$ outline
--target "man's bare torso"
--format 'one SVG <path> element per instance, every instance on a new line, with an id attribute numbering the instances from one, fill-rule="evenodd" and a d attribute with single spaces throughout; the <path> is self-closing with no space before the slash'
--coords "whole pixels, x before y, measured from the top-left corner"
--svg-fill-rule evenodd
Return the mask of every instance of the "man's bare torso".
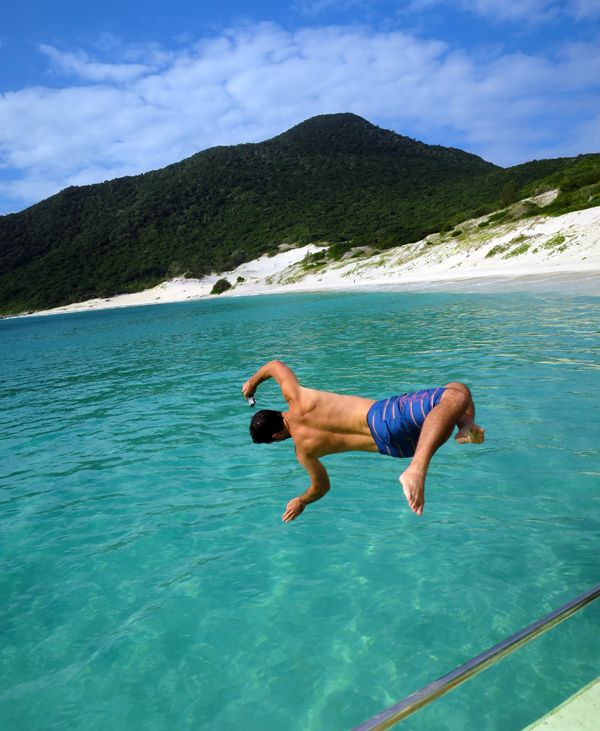
<path id="1" fill-rule="evenodd" d="M 330 454 L 351 451 L 378 452 L 377 447 L 370 431 L 367 420 L 367 414 L 374 400 L 360 397 L 343 395 L 315 390 L 300 386 L 289 401 L 289 411 L 284 414 L 284 422 L 294 442 L 297 452 L 312 458 L 318 458 Z"/>

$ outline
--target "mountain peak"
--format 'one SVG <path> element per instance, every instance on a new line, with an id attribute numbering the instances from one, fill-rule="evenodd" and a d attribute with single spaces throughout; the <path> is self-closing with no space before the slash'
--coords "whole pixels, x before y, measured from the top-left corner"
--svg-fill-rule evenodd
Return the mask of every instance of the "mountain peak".
<path id="1" fill-rule="evenodd" d="M 391 131 L 382 129 L 355 114 L 347 112 L 334 114 L 324 114 L 309 118 L 269 141 L 276 145 L 283 145 L 288 148 L 300 146 L 308 151 L 315 153 L 320 152 L 329 154 L 339 152 L 358 152 L 379 147 L 392 145 L 396 146 L 403 141 L 414 144 L 411 140 Z"/>

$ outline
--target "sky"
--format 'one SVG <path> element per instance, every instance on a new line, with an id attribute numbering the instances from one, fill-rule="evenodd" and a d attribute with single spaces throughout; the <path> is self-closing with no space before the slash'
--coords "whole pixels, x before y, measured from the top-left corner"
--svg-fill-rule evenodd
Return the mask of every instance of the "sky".
<path id="1" fill-rule="evenodd" d="M 117 0 L 24 0 L 3 3 L 0 12 L 0 215 L 19 211 L 69 186 L 85 185 L 160 168 L 212 146 L 264 141 L 317 114 L 352 112 L 379 126 L 422 141 L 466 150 L 504 167 L 532 160 L 600 151 L 600 0 L 259 0 L 243 3 L 233 0 Z"/>

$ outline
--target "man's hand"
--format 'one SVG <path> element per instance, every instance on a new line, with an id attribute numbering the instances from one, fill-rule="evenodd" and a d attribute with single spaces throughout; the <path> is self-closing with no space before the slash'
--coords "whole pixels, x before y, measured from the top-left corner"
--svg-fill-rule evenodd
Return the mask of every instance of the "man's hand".
<path id="1" fill-rule="evenodd" d="M 299 498 L 293 498 L 288 504 L 285 512 L 282 518 L 283 522 L 291 522 L 296 518 L 302 513 L 304 509 L 306 504 Z"/>
<path id="2" fill-rule="evenodd" d="M 249 379 L 242 387 L 242 391 L 244 396 L 246 400 L 254 395 L 256 391 L 256 386 L 252 385 L 251 381 Z"/>

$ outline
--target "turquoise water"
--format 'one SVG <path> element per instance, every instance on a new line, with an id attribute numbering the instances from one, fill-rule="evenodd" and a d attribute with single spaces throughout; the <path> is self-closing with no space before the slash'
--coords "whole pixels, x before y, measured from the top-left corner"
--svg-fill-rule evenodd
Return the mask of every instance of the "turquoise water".
<path id="1" fill-rule="evenodd" d="M 0 410 L 2 423 L 0 503 L 0 725 L 3 730 L 64 729 L 181 729 L 265 731 L 345 731 L 442 675 L 600 581 L 600 299 L 518 295 L 370 294 L 353 293 L 232 299 L 0 322 Z M 480 447 L 445 444 L 435 458 L 428 476 L 425 512 L 421 519 L 409 512 L 397 481 L 404 462 L 369 453 L 325 457 L 333 490 L 289 526 L 280 522 L 286 503 L 308 486 L 290 443 L 253 446 L 246 431 L 252 413 L 241 396 L 241 385 L 260 365 L 276 356 L 292 366 L 305 386 L 378 398 L 458 379 L 470 384 L 487 441 Z M 399 729 L 518 731 L 600 674 L 600 601 L 400 725 Z M 258 407 L 284 406 L 275 383 L 259 388 Z"/>

